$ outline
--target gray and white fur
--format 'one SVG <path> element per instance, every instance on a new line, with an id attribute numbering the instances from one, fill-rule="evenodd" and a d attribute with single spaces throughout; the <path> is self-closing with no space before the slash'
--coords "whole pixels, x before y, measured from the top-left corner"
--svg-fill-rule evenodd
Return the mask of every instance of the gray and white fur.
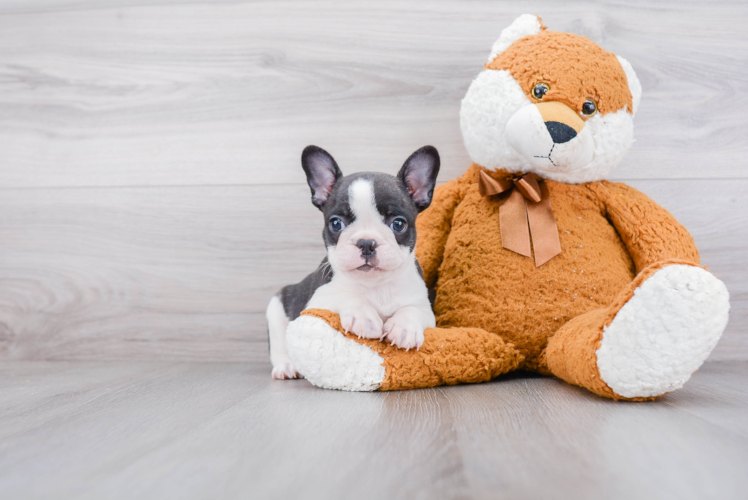
<path id="1" fill-rule="evenodd" d="M 440 163 L 438 151 L 430 145 L 413 152 L 396 176 L 380 173 L 366 172 L 343 176 L 332 156 L 319 147 L 309 146 L 302 152 L 302 163 L 312 195 L 312 203 L 323 212 L 325 223 L 323 234 L 327 255 L 316 271 L 297 284 L 287 286 L 271 299 L 266 312 L 268 324 L 272 376 L 277 379 L 294 378 L 299 376 L 286 352 L 285 333 L 289 322 L 297 318 L 302 310 L 309 308 L 327 309 L 340 315 L 342 328 L 362 338 L 382 339 L 404 349 L 419 348 L 424 342 L 424 329 L 436 325 L 420 267 L 415 258 L 416 233 L 415 222 L 417 215 L 430 205 Z"/>

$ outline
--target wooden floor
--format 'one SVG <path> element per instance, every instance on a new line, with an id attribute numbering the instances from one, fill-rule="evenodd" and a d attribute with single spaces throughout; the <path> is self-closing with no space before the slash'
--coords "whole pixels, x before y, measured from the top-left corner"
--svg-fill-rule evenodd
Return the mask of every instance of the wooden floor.
<path id="1" fill-rule="evenodd" d="M 304 380 L 271 381 L 268 365 L 239 363 L 123 362 L 27 362 L 0 363 L 0 498 L 113 499 L 347 499 L 522 498 L 629 499 L 745 499 L 748 481 L 748 362 L 708 362 L 684 388 L 655 403 L 619 403 L 605 400 L 554 379 L 517 375 L 485 384 L 391 393 L 348 393 L 316 389 Z"/>

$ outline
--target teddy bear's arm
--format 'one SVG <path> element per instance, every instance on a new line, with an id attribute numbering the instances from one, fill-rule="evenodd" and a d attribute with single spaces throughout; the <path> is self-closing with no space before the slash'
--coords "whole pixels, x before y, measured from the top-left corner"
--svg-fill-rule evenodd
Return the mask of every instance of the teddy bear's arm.
<path id="1" fill-rule="evenodd" d="M 424 277 L 427 287 L 433 287 L 437 276 L 437 272 L 442 260 L 446 242 L 451 229 L 452 220 L 455 209 L 462 199 L 465 187 L 459 178 L 435 188 L 431 206 L 419 215 L 416 222 L 417 234 L 416 256 L 422 268 Z"/>
<path id="2" fill-rule="evenodd" d="M 651 264 L 668 259 L 680 259 L 700 265 L 699 253 L 690 234 L 669 212 L 639 191 L 623 183 L 603 182 L 593 184 L 592 189 L 597 192 L 607 209 L 608 217 L 620 235 L 632 258 L 638 272 Z"/>

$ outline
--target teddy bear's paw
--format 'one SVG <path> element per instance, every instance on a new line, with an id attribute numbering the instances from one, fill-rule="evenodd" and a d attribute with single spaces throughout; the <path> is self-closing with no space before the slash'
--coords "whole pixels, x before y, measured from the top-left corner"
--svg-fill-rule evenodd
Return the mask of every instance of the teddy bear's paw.
<path id="1" fill-rule="evenodd" d="M 292 362 L 289 360 L 273 366 L 271 374 L 273 379 L 281 380 L 288 379 L 303 378 L 297 371 L 294 366 Z"/>
<path id="2" fill-rule="evenodd" d="M 424 339 L 424 328 L 420 319 L 416 313 L 404 309 L 397 312 L 384 323 L 384 335 L 387 341 L 400 348 L 407 349 L 418 349 L 423 345 Z"/>
<path id="3" fill-rule="evenodd" d="M 367 305 L 363 305 L 356 308 L 342 310 L 340 314 L 341 325 L 346 332 L 352 333 L 360 338 L 375 339 L 381 338 L 383 333 L 383 322 L 377 311 L 372 307 Z"/>
<path id="4" fill-rule="evenodd" d="M 729 311 L 729 294 L 724 284 L 703 268 L 685 265 L 670 265 L 657 271 L 637 288 L 633 295 L 604 330 L 600 347 L 597 351 L 597 364 L 601 377 L 612 390 L 619 395 L 628 398 L 659 396 L 680 388 L 703 363 L 717 343 L 727 323 Z"/>
<path id="5" fill-rule="evenodd" d="M 380 387 L 385 377 L 384 361 L 377 352 L 349 337 L 345 336 L 322 319 L 315 316 L 303 315 L 289 323 L 286 332 L 286 346 L 290 358 L 299 373 L 314 385 L 322 388 L 352 391 L 374 391 Z"/>

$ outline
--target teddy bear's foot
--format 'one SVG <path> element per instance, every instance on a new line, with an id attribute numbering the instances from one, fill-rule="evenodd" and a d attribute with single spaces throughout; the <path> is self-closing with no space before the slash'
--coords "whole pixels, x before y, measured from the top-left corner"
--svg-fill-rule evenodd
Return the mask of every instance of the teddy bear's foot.
<path id="1" fill-rule="evenodd" d="M 626 398 L 646 398 L 658 396 L 680 388 L 703 363 L 717 343 L 727 323 L 729 308 L 729 295 L 723 283 L 703 268 L 686 265 L 670 265 L 657 271 L 640 285 L 629 300 L 620 309 L 611 323 L 604 329 L 597 355 L 597 366 L 602 379 L 615 393 Z"/>
<path id="2" fill-rule="evenodd" d="M 384 361 L 377 352 L 351 338 L 332 326 L 322 317 L 310 315 L 303 315 L 290 323 L 286 332 L 286 346 L 295 367 L 313 385 L 324 388 L 351 391 L 374 391 L 380 387 L 385 377 Z"/>
<path id="3" fill-rule="evenodd" d="M 524 358 L 511 344 L 503 341 L 498 335 L 476 328 L 426 328 L 424 342 L 420 349 L 403 349 L 389 343 L 371 339 L 363 339 L 346 333 L 337 314 L 323 310 L 313 309 L 302 312 L 301 316 L 289 324 L 286 333 L 286 345 L 290 357 L 300 374 L 318 387 L 352 391 L 397 390 L 486 381 L 517 368 Z"/>
<path id="4" fill-rule="evenodd" d="M 706 270 L 687 262 L 674 260 L 657 263 L 643 270 L 621 293 L 610 307 L 591 311 L 569 321 L 550 339 L 543 358 L 547 371 L 570 383 L 586 388 L 598 395 L 614 399 L 646 400 L 656 398 L 681 387 L 707 358 L 719 339 L 727 323 L 729 308 L 729 295 L 723 283 Z"/>

